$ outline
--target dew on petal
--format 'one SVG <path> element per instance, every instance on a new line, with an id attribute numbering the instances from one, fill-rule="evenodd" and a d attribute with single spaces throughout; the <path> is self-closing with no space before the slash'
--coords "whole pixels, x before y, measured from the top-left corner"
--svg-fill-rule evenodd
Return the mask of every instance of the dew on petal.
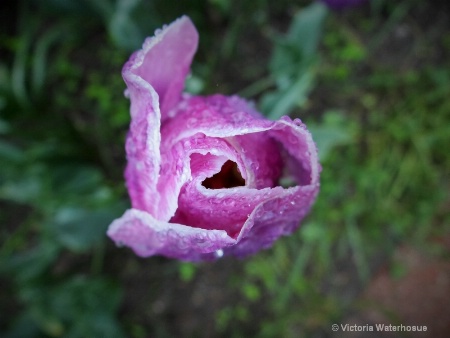
<path id="1" fill-rule="evenodd" d="M 295 125 L 299 126 L 303 124 L 301 120 L 299 118 L 295 118 L 293 121 Z"/>
<path id="2" fill-rule="evenodd" d="M 142 161 L 139 161 L 138 163 L 137 161 L 136 168 L 138 171 L 142 171 L 144 169 L 144 165 Z"/>
<path id="3" fill-rule="evenodd" d="M 276 121 L 269 121 L 257 112 L 252 104 L 237 96 L 228 97 L 220 94 L 205 97 L 181 93 L 197 44 L 198 33 L 190 19 L 184 16 L 170 25 L 155 31 L 155 37 L 146 39 L 142 49 L 132 56 L 123 69 L 123 76 L 128 88 L 125 95 L 131 99 L 131 122 L 126 144 L 127 162 L 126 180 L 133 207 L 111 225 L 107 233 L 117 244 L 130 247 L 141 257 L 157 255 L 193 261 L 223 257 L 224 253 L 244 257 L 269 246 L 282 235 L 288 235 L 295 230 L 312 205 L 319 189 L 319 175 L 317 153 L 310 134 L 300 119 L 291 120 L 287 115 Z M 282 174 L 287 177 L 295 177 L 296 181 L 289 187 L 277 186 Z"/>
<path id="4" fill-rule="evenodd" d="M 189 118 L 187 121 L 186 125 L 188 128 L 192 128 L 196 126 L 198 121 L 196 118 Z"/>
<path id="5" fill-rule="evenodd" d="M 288 138 L 289 142 L 292 144 L 297 144 L 298 142 L 298 138 L 294 135 L 290 134 Z"/>
<path id="6" fill-rule="evenodd" d="M 185 140 L 183 143 L 183 144 L 185 148 L 189 148 L 191 146 L 191 142 L 189 140 Z"/>

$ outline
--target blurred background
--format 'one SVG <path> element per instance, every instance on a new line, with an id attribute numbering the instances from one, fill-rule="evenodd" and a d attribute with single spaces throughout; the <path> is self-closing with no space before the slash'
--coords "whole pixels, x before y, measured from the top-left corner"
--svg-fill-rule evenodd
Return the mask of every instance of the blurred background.
<path id="1" fill-rule="evenodd" d="M 328 7 L 322 2 L 283 0 L 276 1 L 200 0 L 187 1 L 140 0 L 21 0 L 0 2 L 0 337 L 350 337 L 350 333 L 332 332 L 331 323 L 427 325 L 426 335 L 377 333 L 376 337 L 450 337 L 450 242 L 449 201 L 450 141 L 450 6 L 447 1 L 391 0 L 370 0 L 353 7 Z M 287 114 L 305 120 L 318 145 L 322 165 L 321 192 L 313 209 L 296 234 L 279 240 L 272 248 L 244 260 L 226 257 L 214 263 L 188 264 L 160 257 L 141 259 L 128 249 L 115 247 L 105 234 L 108 224 L 130 207 L 122 173 L 125 165 L 124 139 L 129 125 L 129 100 L 125 99 L 121 68 L 132 52 L 138 49 L 146 36 L 185 13 L 191 17 L 200 32 L 200 44 L 186 90 L 204 95 L 213 93 L 238 94 L 253 101 L 271 119 Z M 366 337 L 370 334 L 356 333 L 351 337 Z"/>

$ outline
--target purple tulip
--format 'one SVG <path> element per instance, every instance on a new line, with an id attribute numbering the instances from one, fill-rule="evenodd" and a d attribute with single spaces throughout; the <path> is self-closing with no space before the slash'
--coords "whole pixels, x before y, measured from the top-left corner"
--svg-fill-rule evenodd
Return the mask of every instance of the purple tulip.
<path id="1" fill-rule="evenodd" d="M 344 9 L 344 8 L 356 6 L 364 2 L 366 2 L 369 0 L 320 0 L 323 2 L 328 6 L 333 9 L 337 10 Z"/>
<path id="2" fill-rule="evenodd" d="M 265 119 L 246 101 L 236 96 L 227 97 L 219 94 L 205 97 L 182 94 L 185 80 L 198 44 L 198 33 L 189 18 L 184 16 L 156 33 L 154 37 L 146 39 L 142 49 L 134 53 L 122 69 L 131 102 L 131 123 L 126 145 L 128 163 L 125 174 L 128 189 L 133 207 L 109 226 L 108 235 L 119 245 L 127 245 L 138 255 L 144 257 L 159 255 L 190 261 L 213 259 L 224 254 L 231 254 L 242 257 L 268 247 L 279 237 L 293 232 L 310 209 L 319 190 L 319 166 L 316 147 L 306 126 L 298 119 L 292 120 L 286 116 L 275 122 Z M 293 178 L 296 185 L 288 188 L 279 187 L 280 176 Z"/>

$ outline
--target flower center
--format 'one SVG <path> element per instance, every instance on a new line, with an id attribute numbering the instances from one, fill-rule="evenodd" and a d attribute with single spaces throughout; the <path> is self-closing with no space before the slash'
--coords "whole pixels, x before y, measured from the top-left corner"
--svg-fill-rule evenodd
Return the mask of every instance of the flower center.
<path id="1" fill-rule="evenodd" d="M 243 179 L 241 174 L 236 163 L 228 159 L 223 165 L 220 171 L 211 177 L 205 179 L 202 183 L 203 186 L 209 189 L 215 189 L 230 188 L 240 186 L 245 186 L 245 180 Z"/>

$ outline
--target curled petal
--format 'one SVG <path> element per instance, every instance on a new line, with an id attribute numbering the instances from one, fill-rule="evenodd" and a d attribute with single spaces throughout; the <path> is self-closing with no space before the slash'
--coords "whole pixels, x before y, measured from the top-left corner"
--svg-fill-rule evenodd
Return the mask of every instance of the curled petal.
<path id="1" fill-rule="evenodd" d="M 293 122 L 289 117 L 285 116 L 278 120 L 269 132 L 272 138 L 278 141 L 282 147 L 288 173 L 294 179 L 298 185 L 303 186 L 311 185 L 315 186 L 319 184 L 319 175 L 321 168 L 318 161 L 317 149 L 310 133 L 300 119 L 295 119 Z"/>
<path id="2" fill-rule="evenodd" d="M 160 208 L 160 203 L 167 203 L 167 201 L 161 202 L 161 197 L 157 188 L 161 163 L 160 147 L 161 143 L 161 111 L 165 119 L 167 113 L 180 99 L 185 79 L 198 43 L 198 33 L 189 18 L 182 17 L 162 30 L 153 37 L 146 40 L 141 51 L 134 53 L 123 69 L 123 76 L 128 88 L 128 93 L 131 103 L 130 113 L 132 118 L 126 144 L 127 159 L 128 161 L 125 176 L 133 207 L 139 209 L 148 211 L 157 218 L 163 218 L 169 211 Z"/>
<path id="3" fill-rule="evenodd" d="M 136 75 L 152 86 L 159 97 L 163 121 L 168 117 L 168 113 L 180 100 L 186 77 L 190 70 L 190 66 L 198 45 L 198 32 L 189 17 L 183 16 L 168 26 L 155 32 L 155 36 L 146 39 L 141 50 L 133 54 L 129 61 L 125 65 L 123 71 L 124 80 L 128 83 L 131 74 Z"/>
<path id="4" fill-rule="evenodd" d="M 299 120 L 293 121 L 287 117 L 273 124 L 272 128 L 264 133 L 273 137 L 279 144 L 280 150 L 285 153 L 285 160 L 287 164 L 292 164 L 290 173 L 298 186 L 286 189 L 281 187 L 258 189 L 246 187 L 212 190 L 203 187 L 199 181 L 194 181 L 184 186 L 180 193 L 178 209 L 172 221 L 206 229 L 221 229 L 226 231 L 229 236 L 237 240 L 237 246 L 227 248 L 225 252 L 231 253 L 242 256 L 255 252 L 272 244 L 278 237 L 292 233 L 299 225 L 300 220 L 308 213 L 314 201 L 319 189 L 319 174 L 320 168 L 317 163 L 317 151 L 310 134 Z M 259 132 L 253 135 L 258 136 Z"/>
<path id="5" fill-rule="evenodd" d="M 139 209 L 146 210 L 154 214 L 157 210 L 159 199 L 156 188 L 158 180 L 161 161 L 160 150 L 161 135 L 159 130 L 160 126 L 160 115 L 158 99 L 157 95 L 151 86 L 140 78 L 133 75 L 128 75 L 128 87 L 131 100 L 131 107 L 130 109 L 132 118 L 129 131 L 126 142 L 127 164 L 125 175 L 127 186 L 131 199 L 133 207 Z"/>
<path id="6" fill-rule="evenodd" d="M 214 173 L 212 170 L 217 172 L 227 159 L 231 159 L 242 167 L 243 166 L 235 149 L 230 146 L 227 141 L 219 138 L 207 138 L 202 135 L 198 135 L 182 141 L 176 144 L 168 151 L 162 152 L 162 158 L 163 164 L 161 169 L 160 176 L 157 186 L 157 192 L 160 197 L 160 203 L 157 211 L 158 219 L 168 221 L 174 215 L 177 208 L 179 196 L 182 186 L 196 177 L 197 179 L 202 177 L 207 178 L 209 174 Z M 198 165 L 192 168 L 191 161 L 198 160 L 198 155 L 203 155 L 207 157 L 203 159 L 202 164 L 205 168 L 201 171 Z M 218 156 L 220 160 L 214 160 L 212 168 L 206 171 L 205 169 L 211 163 L 207 163 L 206 158 L 211 158 L 212 153 L 214 158 Z M 180 120 L 181 124 L 184 121 Z"/>
<path id="7" fill-rule="evenodd" d="M 179 207 L 173 221 L 207 229 L 220 229 L 226 231 L 231 238 L 239 238 L 244 225 L 256 207 L 263 202 L 280 195 L 283 193 L 283 188 L 279 187 L 275 188 L 268 188 L 259 190 L 255 189 L 249 189 L 245 187 L 211 190 L 198 185 L 190 184 L 184 187 L 180 195 L 179 202 Z"/>
<path id="8" fill-rule="evenodd" d="M 129 247 L 138 255 L 142 257 L 146 257 L 154 255 L 162 255 L 177 259 L 194 261 L 214 258 L 214 253 L 218 250 L 220 250 L 237 242 L 228 236 L 225 231 L 219 230 L 206 230 L 198 228 L 194 228 L 175 223 L 170 223 L 159 221 L 144 211 L 134 209 L 130 209 L 120 218 L 115 220 L 110 226 L 107 235 L 114 240 L 117 245 L 125 245 Z"/>
<path id="9" fill-rule="evenodd" d="M 227 97 L 218 94 L 207 97 L 188 97 L 177 106 L 174 113 L 174 117 L 165 123 L 161 131 L 165 142 L 161 145 L 163 150 L 170 149 L 175 143 L 199 133 L 212 137 L 229 137 L 239 135 L 244 135 L 269 129 L 275 122 L 263 118 L 260 114 L 255 112 L 247 102 L 235 96 Z"/>
<path id="10" fill-rule="evenodd" d="M 237 240 L 239 244 L 225 249 L 225 253 L 243 257 L 269 247 L 281 236 L 289 235 L 299 227 L 300 222 L 309 211 L 318 192 L 318 186 L 308 186 L 304 187 L 296 187 L 285 189 L 277 196 L 269 199 L 257 205 L 243 226 Z"/>

